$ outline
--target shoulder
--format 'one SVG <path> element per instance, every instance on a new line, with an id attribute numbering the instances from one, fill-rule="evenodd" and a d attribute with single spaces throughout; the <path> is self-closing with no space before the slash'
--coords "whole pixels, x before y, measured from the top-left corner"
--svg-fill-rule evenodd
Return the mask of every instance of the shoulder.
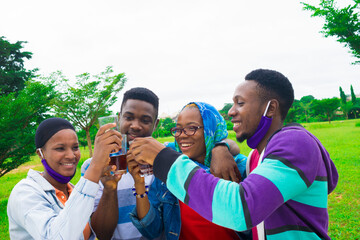
<path id="1" fill-rule="evenodd" d="M 319 143 L 313 135 L 302 127 L 284 127 L 271 138 L 268 143 L 265 150 L 263 161 L 267 159 L 277 160 L 289 167 L 295 169 L 299 172 L 304 172 L 307 177 L 311 180 L 315 177 L 320 165 L 323 161 L 321 149 Z"/>
<path id="2" fill-rule="evenodd" d="M 26 178 L 17 183 L 12 190 L 8 200 L 9 201 L 9 205 L 13 203 L 14 204 L 25 204 L 23 203 L 30 199 L 39 198 L 36 196 L 41 196 L 45 195 L 45 193 L 41 186 L 35 181 L 30 178 Z"/>
<path id="3" fill-rule="evenodd" d="M 317 143 L 312 134 L 302 127 L 285 127 L 271 137 L 266 147 L 266 153 L 276 151 L 280 149 L 295 153 L 297 152 L 304 151 L 308 153 L 314 150 L 318 149 Z"/>

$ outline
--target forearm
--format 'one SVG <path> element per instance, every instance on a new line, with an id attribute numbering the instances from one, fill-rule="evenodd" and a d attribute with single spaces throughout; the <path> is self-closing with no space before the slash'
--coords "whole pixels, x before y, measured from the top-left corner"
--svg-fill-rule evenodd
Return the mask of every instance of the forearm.
<path id="1" fill-rule="evenodd" d="M 225 139 L 225 140 L 229 146 L 229 150 L 232 155 L 235 156 L 239 154 L 240 153 L 240 149 L 236 142 L 230 139 Z"/>
<path id="2" fill-rule="evenodd" d="M 150 208 L 150 203 L 147 194 L 146 195 L 146 196 L 142 198 L 140 198 L 136 197 L 136 209 L 138 217 L 140 220 L 144 218 L 147 214 Z M 135 184 L 135 190 L 138 195 L 144 194 L 145 192 L 145 184 Z"/>
<path id="3" fill-rule="evenodd" d="M 97 208 L 93 214 L 91 218 L 91 225 L 96 234 L 98 239 L 111 239 L 114 231 L 117 225 L 118 217 L 119 212 L 118 207 L 117 190 L 110 190 L 104 189 L 103 193 Z"/>
<path id="4" fill-rule="evenodd" d="M 157 156 L 154 162 L 154 175 L 166 183 L 168 188 L 175 196 L 193 209 L 203 217 L 219 225 L 238 231 L 243 231 L 257 225 L 265 219 L 286 201 L 306 190 L 307 186 L 302 177 L 301 170 L 284 164 L 276 158 L 265 158 L 260 166 L 259 166 L 240 184 L 216 178 L 212 175 L 208 174 L 194 163 L 186 156 L 173 153 L 171 150 L 167 149 L 160 152 Z M 287 182 L 283 181 L 287 178 Z"/>
<path id="5" fill-rule="evenodd" d="M 164 212 L 163 205 L 158 198 L 157 194 L 162 191 L 158 186 L 162 183 L 156 178 L 152 184 L 147 197 L 149 200 L 149 209 L 144 217 L 141 220 L 138 216 L 137 208 L 135 207 L 130 215 L 133 224 L 140 232 L 143 236 L 149 239 L 153 239 L 159 237 L 163 231 L 164 227 L 164 220 L 163 222 Z"/>
<path id="6" fill-rule="evenodd" d="M 101 164 L 96 162 L 97 161 L 92 160 L 89 167 L 85 172 L 83 177 L 93 182 L 98 183 L 102 174 L 102 170 L 103 172 L 104 165 Z"/>

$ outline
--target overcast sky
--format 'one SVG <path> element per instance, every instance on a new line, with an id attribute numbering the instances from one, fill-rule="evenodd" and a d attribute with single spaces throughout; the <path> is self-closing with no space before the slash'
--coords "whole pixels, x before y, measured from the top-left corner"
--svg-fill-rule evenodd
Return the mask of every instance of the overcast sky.
<path id="1" fill-rule="evenodd" d="M 273 69 L 281 72 L 290 79 L 294 87 L 296 100 L 306 95 L 312 95 L 317 99 L 339 97 L 339 85 L 343 88 L 346 94 L 350 94 L 351 83 L 356 93 L 360 93 L 360 65 L 350 65 L 355 60 L 347 50 L 333 38 L 324 38 L 320 32 L 324 20 L 310 17 L 310 12 L 304 12 L 299 1 L 291 0 L 254 0 L 250 1 L 230 0 L 205 1 L 189 0 L 175 1 L 169 0 L 159 1 L 150 0 L 72 1 L 0 0 L 0 35 L 6 37 L 10 42 L 27 41 L 24 49 L 33 52 L 33 58 L 25 63 L 27 68 L 40 68 L 39 73 L 46 75 L 57 70 L 62 70 L 67 77 L 72 78 L 78 74 L 86 72 L 97 74 L 104 70 L 106 66 L 113 66 L 116 73 L 124 72 L 129 80 L 118 98 L 121 100 L 123 92 L 133 87 L 142 86 L 152 90 L 160 97 L 160 113 L 171 113 L 179 111 L 182 106 L 190 101 L 206 101 L 220 110 L 225 102 L 231 102 L 234 89 L 250 71 L 259 68 Z M 111 109 L 118 110 L 120 106 L 119 102 Z"/>

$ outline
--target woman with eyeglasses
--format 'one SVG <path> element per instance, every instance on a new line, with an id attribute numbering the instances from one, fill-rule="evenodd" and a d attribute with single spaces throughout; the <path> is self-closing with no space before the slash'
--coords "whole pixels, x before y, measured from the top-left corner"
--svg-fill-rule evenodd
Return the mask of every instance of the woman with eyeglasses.
<path id="1" fill-rule="evenodd" d="M 165 184 L 156 178 L 152 184 L 151 189 L 143 183 L 143 179 L 139 173 L 139 168 L 135 161 L 128 161 L 129 171 L 134 178 L 135 184 L 133 191 L 136 196 L 136 207 L 131 214 L 132 222 L 145 237 L 151 239 L 157 238 L 176 239 L 219 239 L 223 240 L 232 239 L 244 239 L 242 233 L 237 234 L 235 231 L 219 226 L 205 219 L 186 205 L 178 200 L 173 194 L 169 192 Z M 210 173 L 211 153 L 216 144 L 225 139 L 228 135 L 225 120 L 214 107 L 206 103 L 198 102 L 194 102 L 186 105 L 178 115 L 176 127 L 171 129 L 171 133 L 175 138 L 175 142 L 167 145 L 185 154 L 207 172 Z M 234 157 L 243 179 L 245 176 L 246 156 L 239 154 Z"/>

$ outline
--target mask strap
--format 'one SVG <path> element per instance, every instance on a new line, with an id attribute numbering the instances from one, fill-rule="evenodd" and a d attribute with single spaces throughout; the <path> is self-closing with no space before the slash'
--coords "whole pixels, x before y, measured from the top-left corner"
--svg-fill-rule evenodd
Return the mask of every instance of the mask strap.
<path id="1" fill-rule="evenodd" d="M 268 109 L 270 105 L 271 101 L 269 101 L 263 115 L 265 117 Z"/>

